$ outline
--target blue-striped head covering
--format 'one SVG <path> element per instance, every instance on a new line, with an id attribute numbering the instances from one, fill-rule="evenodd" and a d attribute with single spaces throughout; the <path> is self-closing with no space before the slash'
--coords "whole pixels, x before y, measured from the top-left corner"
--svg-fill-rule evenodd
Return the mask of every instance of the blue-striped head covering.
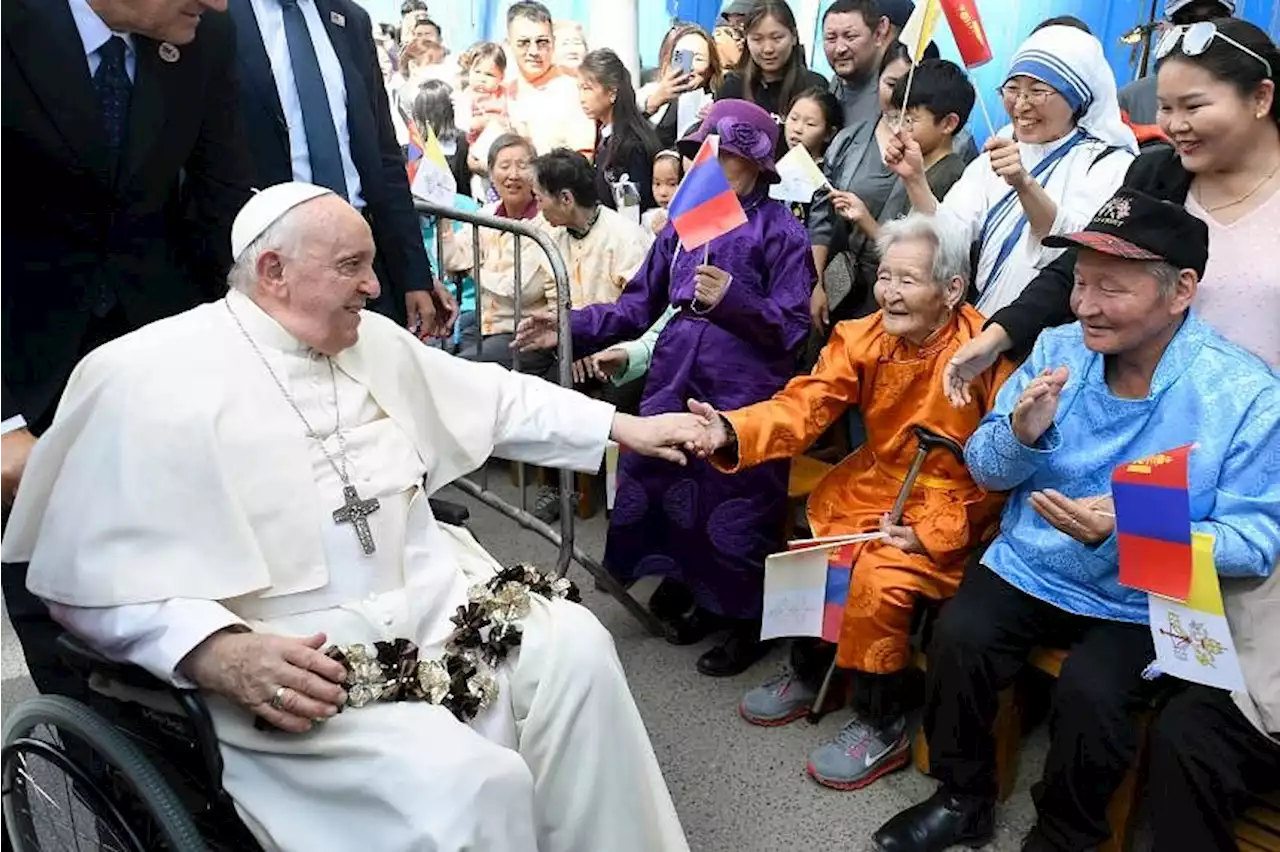
<path id="1" fill-rule="evenodd" d="M 1094 95 L 1087 82 L 1061 57 L 1042 49 L 1030 48 L 1025 44 L 1015 56 L 1006 80 L 1023 75 L 1031 77 L 1052 87 L 1067 101 L 1075 114 L 1082 114 L 1093 101 Z"/>
<path id="2" fill-rule="evenodd" d="M 1059 25 L 1047 27 L 1032 34 L 1021 46 L 1015 55 L 1006 78 L 1006 82 L 1016 76 L 1029 76 L 1054 88 L 1068 103 L 1077 119 L 1077 126 L 1108 145 L 1125 148 L 1136 153 L 1138 145 L 1132 132 L 1124 123 L 1120 113 L 1115 77 L 1105 57 L 1103 47 L 1096 37 L 1072 27 Z"/>

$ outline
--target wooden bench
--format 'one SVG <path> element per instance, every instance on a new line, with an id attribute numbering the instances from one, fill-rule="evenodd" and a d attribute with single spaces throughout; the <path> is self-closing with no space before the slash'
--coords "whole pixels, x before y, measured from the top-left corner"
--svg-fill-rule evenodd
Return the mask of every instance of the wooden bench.
<path id="1" fill-rule="evenodd" d="M 998 698 L 998 710 L 994 730 L 998 800 L 1002 802 L 1009 798 L 1015 787 L 1023 724 L 1023 702 L 1019 684 L 1001 691 Z M 1099 852 L 1124 852 L 1130 847 L 1140 791 L 1140 771 L 1145 764 L 1147 713 L 1140 718 L 1139 753 L 1113 796 L 1108 809 L 1108 820 L 1112 829 L 1112 837 L 1099 847 Z M 1066 650 L 1036 647 L 1029 654 L 1028 665 L 1055 679 L 1060 676 L 1062 666 L 1067 657 Z M 928 746 L 924 734 L 920 729 L 913 740 L 913 758 L 915 767 L 925 775 L 929 772 Z M 917 652 L 913 661 L 917 668 L 925 671 L 927 662 L 923 653 Z"/>
<path id="2" fill-rule="evenodd" d="M 1236 836 L 1238 848 L 1242 852 L 1280 852 L 1280 790 L 1267 795 L 1256 797 L 1254 802 L 1236 823 Z"/>

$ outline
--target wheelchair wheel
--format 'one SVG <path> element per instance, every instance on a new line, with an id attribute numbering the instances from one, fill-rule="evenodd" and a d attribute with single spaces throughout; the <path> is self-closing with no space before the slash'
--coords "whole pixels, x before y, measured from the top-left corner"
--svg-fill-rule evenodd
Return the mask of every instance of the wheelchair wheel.
<path id="1" fill-rule="evenodd" d="M 14 852 L 60 852 L 64 850 L 99 850 L 103 852 L 206 852 L 207 847 L 183 805 L 156 768 L 120 731 L 82 703 L 62 696 L 41 696 L 25 701 L 7 715 L 3 729 L 2 782 L 4 827 Z"/>

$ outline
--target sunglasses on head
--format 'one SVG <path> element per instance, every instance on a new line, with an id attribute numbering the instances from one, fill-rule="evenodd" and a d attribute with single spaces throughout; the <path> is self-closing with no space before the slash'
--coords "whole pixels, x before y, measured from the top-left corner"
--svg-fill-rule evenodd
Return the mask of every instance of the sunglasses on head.
<path id="1" fill-rule="evenodd" d="M 1175 26 L 1166 31 L 1161 37 L 1155 51 L 1157 60 L 1163 59 L 1174 51 L 1180 44 L 1182 53 L 1189 57 L 1199 56 L 1207 50 L 1215 39 L 1225 42 L 1262 63 L 1266 70 L 1269 78 L 1275 76 L 1270 62 L 1258 53 L 1221 32 L 1214 22 L 1206 21 L 1187 25 Z"/>

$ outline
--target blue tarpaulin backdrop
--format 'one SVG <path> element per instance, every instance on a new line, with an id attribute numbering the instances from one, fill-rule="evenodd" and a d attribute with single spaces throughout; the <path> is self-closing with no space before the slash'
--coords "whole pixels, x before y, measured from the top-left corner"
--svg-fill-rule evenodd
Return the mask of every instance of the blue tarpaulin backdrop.
<path id="1" fill-rule="evenodd" d="M 1136 76 L 1138 59 L 1137 49 L 1119 43 L 1120 36 L 1151 17 L 1153 0 L 976 0 L 996 57 L 992 62 L 974 72 L 974 81 L 997 122 L 1001 120 L 995 89 L 1003 82 L 1003 74 L 1014 51 L 1035 25 L 1049 16 L 1071 14 L 1085 20 L 1106 47 L 1107 57 L 1121 86 Z M 512 0 L 427 0 L 431 16 L 441 24 L 447 44 L 457 52 L 479 39 L 501 40 L 505 27 L 505 11 Z M 692 21 L 711 28 L 725 0 L 638 0 L 638 37 L 642 64 L 647 68 L 656 64 L 659 43 L 673 20 Z M 1274 39 L 1280 39 L 1280 0 L 1238 0 L 1238 14 L 1268 31 Z M 810 23 L 802 21 L 802 34 L 813 68 L 825 74 L 831 73 L 821 49 L 820 18 Z M 555 17 L 589 21 L 590 0 L 543 0 Z M 399 0 L 357 0 L 368 8 L 376 21 L 398 22 Z M 944 57 L 956 60 L 957 54 L 944 20 L 937 38 Z M 988 133 L 979 114 L 970 123 L 980 142 Z M 799 16 L 800 0 L 790 0 Z M 823 0 L 820 9 L 825 10 L 834 0 Z M 1163 0 L 1156 0 L 1157 13 L 1163 9 Z"/>

